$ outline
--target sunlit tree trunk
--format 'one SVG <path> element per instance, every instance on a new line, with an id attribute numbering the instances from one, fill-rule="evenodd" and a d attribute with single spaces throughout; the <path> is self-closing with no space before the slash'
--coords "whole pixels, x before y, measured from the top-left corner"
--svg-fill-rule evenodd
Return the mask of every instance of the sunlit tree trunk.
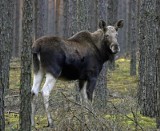
<path id="1" fill-rule="evenodd" d="M 31 63 L 32 59 L 31 54 L 31 46 L 33 42 L 33 0 L 24 0 L 23 3 L 23 9 L 22 26 L 22 44 L 21 61 L 21 72 L 20 97 L 21 102 L 20 107 L 20 130 L 23 131 L 31 131 L 31 94 Z"/>

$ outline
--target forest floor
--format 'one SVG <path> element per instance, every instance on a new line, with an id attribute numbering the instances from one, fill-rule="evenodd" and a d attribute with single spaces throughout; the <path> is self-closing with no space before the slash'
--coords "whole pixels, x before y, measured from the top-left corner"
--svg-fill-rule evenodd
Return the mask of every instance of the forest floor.
<path id="1" fill-rule="evenodd" d="M 59 131 L 64 131 L 62 130 L 71 131 L 84 131 L 82 130 L 91 131 L 135 131 L 133 130 L 140 131 L 155 131 L 156 127 L 155 119 L 153 118 L 145 117 L 140 114 L 139 109 L 137 105 L 137 99 L 136 95 L 137 93 L 137 89 L 138 77 L 129 75 L 129 67 L 130 60 L 122 58 L 116 61 L 116 71 L 108 71 L 107 76 L 107 87 L 109 92 L 108 97 L 107 105 L 106 109 L 100 111 L 96 109 L 92 112 L 88 113 L 85 108 L 81 107 L 75 100 L 76 93 L 74 87 L 75 86 L 74 82 L 68 82 L 58 81 L 55 87 L 51 96 L 50 103 L 52 114 L 55 121 L 56 128 L 54 130 Z M 20 76 L 20 64 L 16 61 L 11 62 L 10 79 L 10 89 L 6 92 L 5 101 L 6 131 L 14 131 L 18 130 L 19 126 L 19 98 Z M 43 102 L 41 97 L 38 98 L 36 121 L 36 126 L 33 130 L 45 131 L 49 131 L 53 129 L 51 129 L 44 127 L 47 123 L 46 116 L 44 112 Z M 86 120 L 86 115 L 89 119 Z"/>

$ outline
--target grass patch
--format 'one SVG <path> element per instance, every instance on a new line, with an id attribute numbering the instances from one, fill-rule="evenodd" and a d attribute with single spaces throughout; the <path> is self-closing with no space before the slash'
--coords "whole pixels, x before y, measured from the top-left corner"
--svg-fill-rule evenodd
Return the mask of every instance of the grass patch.
<path id="1" fill-rule="evenodd" d="M 117 60 L 116 63 L 116 70 L 112 71 L 109 71 L 107 79 L 108 79 L 107 82 L 108 82 L 107 84 L 108 88 L 112 91 L 110 92 L 117 92 L 122 95 L 124 95 L 131 91 L 132 90 L 136 91 L 137 87 L 138 77 L 136 76 L 130 76 L 129 72 L 131 71 L 129 70 L 130 64 L 130 60 L 126 59 L 122 59 L 124 58 Z"/>

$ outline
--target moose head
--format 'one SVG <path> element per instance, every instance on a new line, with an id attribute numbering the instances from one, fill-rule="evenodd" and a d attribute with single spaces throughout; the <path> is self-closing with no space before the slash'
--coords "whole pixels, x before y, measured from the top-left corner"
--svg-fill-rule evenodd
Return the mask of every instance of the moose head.
<path id="1" fill-rule="evenodd" d="M 113 54 L 115 54 L 119 52 L 120 50 L 119 44 L 117 40 L 118 34 L 118 29 L 123 27 L 123 20 L 119 20 L 114 26 L 109 25 L 108 27 L 107 24 L 104 22 L 106 21 L 100 20 L 99 24 L 99 28 L 103 31 L 104 35 L 104 42 L 108 44 L 107 45 L 110 49 Z"/>

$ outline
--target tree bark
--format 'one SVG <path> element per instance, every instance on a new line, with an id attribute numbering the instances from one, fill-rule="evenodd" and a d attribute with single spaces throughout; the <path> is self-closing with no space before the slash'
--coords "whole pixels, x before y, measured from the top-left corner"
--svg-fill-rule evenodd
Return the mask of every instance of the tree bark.
<path id="1" fill-rule="evenodd" d="M 136 16 L 137 18 L 136 14 L 137 14 L 136 12 L 137 8 L 135 7 L 138 7 L 134 5 L 136 5 L 136 0 L 129 1 L 131 2 L 131 15 L 130 13 L 131 17 L 131 24 L 129 28 L 131 28 L 131 36 L 133 37 L 130 37 L 130 58 L 131 56 L 130 65 L 130 74 L 131 76 L 135 76 L 136 74 L 136 55 L 137 39 L 138 34 L 137 36 L 137 31 L 136 27 L 137 29 Z"/>
<path id="2" fill-rule="evenodd" d="M 139 106 L 140 104 L 141 114 L 142 114 L 146 116 L 155 117 L 157 113 L 157 107 L 156 109 L 157 99 L 156 79 L 156 64 L 155 60 L 156 54 L 156 48 L 158 44 L 157 42 L 156 31 L 157 26 L 156 23 L 156 9 L 156 0 L 142 0 L 140 16 L 140 34 L 139 49 L 140 54 L 139 65 L 139 81 L 138 98 Z"/>
<path id="3" fill-rule="evenodd" d="M 101 110 L 105 109 L 107 102 L 107 95 L 108 97 L 107 90 L 107 77 L 106 79 L 107 75 L 107 64 L 106 62 L 103 66 L 98 78 L 95 92 L 94 105 L 97 109 L 101 109 Z M 98 2 L 98 11 L 99 9 L 98 14 L 99 20 L 102 19 L 105 21 L 107 20 L 107 14 L 106 9 L 107 11 L 107 4 L 105 0 L 104 0 L 100 2 Z"/>
<path id="4" fill-rule="evenodd" d="M 5 130 L 5 125 L 4 108 L 4 90 L 8 88 L 9 88 L 9 66 L 11 54 L 11 45 L 13 41 L 13 35 L 12 37 L 13 31 L 13 23 L 12 25 L 13 17 L 13 9 L 12 7 L 14 6 L 13 3 L 15 1 L 3 0 L 0 3 L 0 11 L 1 9 L 0 16 L 1 16 L 0 19 L 0 130 Z"/>
<path id="5" fill-rule="evenodd" d="M 156 118 L 157 127 L 158 131 L 160 131 L 160 74 L 159 76 L 160 72 L 160 46 L 157 50 L 156 61 L 156 79 L 157 93 L 157 110 L 158 110 Z"/>
<path id="6" fill-rule="evenodd" d="M 55 21 L 54 23 L 55 19 L 55 13 L 54 15 L 55 9 L 55 0 L 48 0 L 48 35 L 54 35 L 55 33 Z"/>
<path id="7" fill-rule="evenodd" d="M 30 131 L 31 129 L 31 92 L 30 93 L 31 87 L 31 59 L 32 61 L 31 52 L 31 47 L 33 40 L 33 5 L 33 1 L 31 0 L 24 0 L 23 6 L 23 10 L 22 27 L 22 43 L 21 68 L 21 74 L 20 97 L 20 101 L 21 99 L 20 108 L 20 130 L 23 131 Z"/>
<path id="8" fill-rule="evenodd" d="M 68 34 L 68 28 L 69 30 L 68 26 L 69 24 L 68 22 L 69 18 L 68 20 L 69 15 L 69 11 L 68 13 L 70 7 L 69 6 L 69 2 L 65 0 L 63 0 L 63 19 L 64 23 L 63 30 L 63 37 L 68 38 L 69 37 Z"/>
<path id="9" fill-rule="evenodd" d="M 20 0 L 16 0 L 15 2 L 14 9 L 14 24 L 13 37 L 12 52 L 12 57 L 17 57 L 15 58 L 20 57 L 19 51 L 20 49 L 19 43 L 20 43 L 19 39 L 20 31 L 19 33 L 20 30 L 19 29 L 20 25 L 19 27 L 20 23 Z"/>
<path id="10" fill-rule="evenodd" d="M 35 32 L 34 30 L 35 34 L 35 39 L 40 38 L 38 37 L 44 36 L 44 35 L 46 32 L 47 27 L 45 23 L 48 23 L 46 22 L 47 20 L 47 16 L 45 12 L 46 12 L 45 6 L 44 6 L 46 3 L 45 4 L 46 0 L 33 0 L 35 1 L 34 4 L 34 20 Z"/>
<path id="11" fill-rule="evenodd" d="M 108 0 L 107 9 L 107 24 L 109 25 L 113 25 L 117 22 L 118 10 L 118 0 Z M 111 61 L 108 61 L 108 68 L 111 70 L 115 70 L 115 60 Z"/>
<path id="12" fill-rule="evenodd" d="M 60 22 L 60 0 L 56 0 L 56 12 L 55 17 L 56 15 L 55 24 L 55 34 L 58 36 L 60 32 L 59 31 L 60 25 L 59 20 Z"/>
<path id="13" fill-rule="evenodd" d="M 158 44 L 156 55 L 156 79 L 157 95 L 157 110 L 158 110 L 156 119 L 157 127 L 157 131 L 160 131 L 160 44 L 159 46 L 160 40 L 160 9 L 159 11 L 160 5 L 160 1 L 158 0 L 156 0 L 156 19 L 157 17 L 156 22 L 157 26 L 156 30 L 157 28 L 157 34 L 156 32 L 157 38 L 157 44 Z"/>

